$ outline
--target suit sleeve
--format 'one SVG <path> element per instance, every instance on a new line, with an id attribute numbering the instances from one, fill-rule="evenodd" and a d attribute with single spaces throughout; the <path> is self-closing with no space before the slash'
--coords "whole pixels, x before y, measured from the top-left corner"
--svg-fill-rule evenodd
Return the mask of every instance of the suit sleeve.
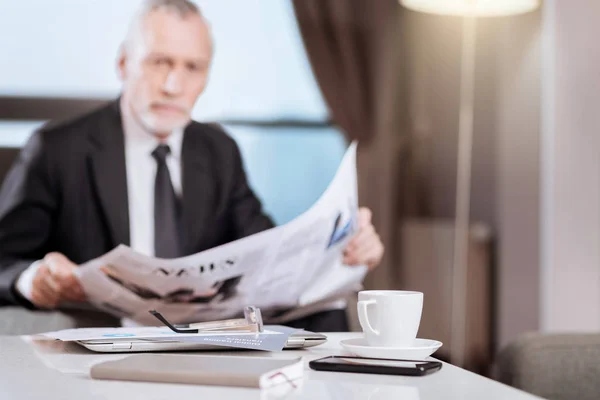
<path id="1" fill-rule="evenodd" d="M 17 293 L 15 286 L 16 281 L 21 273 L 37 260 L 43 258 L 47 250 L 50 234 L 52 227 L 53 214 L 56 208 L 56 199 L 50 178 L 51 174 L 47 160 L 47 152 L 45 148 L 43 132 L 36 132 L 21 151 L 5 180 L 0 191 L 0 304 L 19 304 L 31 308 L 31 304 Z"/>
<path id="2" fill-rule="evenodd" d="M 270 217 L 263 212 L 261 202 L 249 186 L 238 147 L 234 143 L 233 150 L 233 186 L 230 207 L 235 235 L 235 239 L 237 239 L 272 228 L 274 224 Z"/>

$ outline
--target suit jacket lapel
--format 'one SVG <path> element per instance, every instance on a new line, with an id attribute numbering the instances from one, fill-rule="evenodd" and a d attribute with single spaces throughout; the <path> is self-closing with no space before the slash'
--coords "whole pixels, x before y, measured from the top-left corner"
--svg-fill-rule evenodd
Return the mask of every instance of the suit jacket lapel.
<path id="1" fill-rule="evenodd" d="M 103 122 L 91 132 L 90 137 L 92 148 L 90 157 L 91 165 L 91 175 L 96 191 L 114 246 L 122 243 L 129 246 L 130 240 L 127 183 L 124 136 L 119 105 L 119 99 L 107 108 L 106 117 Z"/>
<path id="2" fill-rule="evenodd" d="M 183 209 L 184 243 L 184 251 L 189 254 L 199 251 L 199 245 L 202 239 L 202 234 L 207 231 L 206 225 L 210 216 L 211 205 L 216 192 L 215 182 L 210 173 L 210 153 L 202 143 L 202 132 L 189 126 L 185 129 L 182 147 L 182 167 Z"/>

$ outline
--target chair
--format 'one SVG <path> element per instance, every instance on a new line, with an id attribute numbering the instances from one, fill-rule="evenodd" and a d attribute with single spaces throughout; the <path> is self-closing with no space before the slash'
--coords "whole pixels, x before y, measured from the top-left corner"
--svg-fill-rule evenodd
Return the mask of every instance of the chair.
<path id="1" fill-rule="evenodd" d="M 502 382 L 533 394 L 552 400 L 595 400 L 600 399 L 600 334 L 569 333 L 565 334 L 551 334 L 531 333 L 522 336 L 502 350 L 498 357 L 496 365 L 497 379 Z"/>
<path id="2" fill-rule="evenodd" d="M 17 157 L 21 149 L 20 148 L 0 147 L 0 183 L 2 183 L 8 172 L 12 166 L 13 163 Z"/>

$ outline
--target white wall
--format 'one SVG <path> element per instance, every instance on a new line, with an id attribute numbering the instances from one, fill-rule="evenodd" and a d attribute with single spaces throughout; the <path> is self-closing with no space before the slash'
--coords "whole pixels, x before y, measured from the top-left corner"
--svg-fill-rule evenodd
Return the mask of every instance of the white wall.
<path id="1" fill-rule="evenodd" d="M 496 51 L 497 72 L 496 111 L 496 145 L 498 161 L 496 166 L 497 178 L 497 207 L 496 212 L 498 240 L 497 247 L 497 344 L 500 349 L 524 332 L 539 330 L 540 250 L 540 120 L 541 20 L 541 13 L 536 12 L 498 20 Z"/>
<path id="2" fill-rule="evenodd" d="M 600 2 L 592 0 L 545 1 L 544 34 L 547 41 L 544 49 L 543 102 L 543 202 L 542 225 L 544 233 L 542 252 L 542 329 L 546 331 L 596 331 L 600 329 L 600 48 L 597 41 L 600 36 Z"/>

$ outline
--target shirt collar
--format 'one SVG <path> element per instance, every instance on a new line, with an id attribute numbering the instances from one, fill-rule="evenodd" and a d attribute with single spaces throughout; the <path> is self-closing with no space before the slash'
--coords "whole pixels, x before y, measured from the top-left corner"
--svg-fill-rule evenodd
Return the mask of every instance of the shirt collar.
<path id="1" fill-rule="evenodd" d="M 141 152 L 146 153 L 150 155 L 159 144 L 164 143 L 168 144 L 170 148 L 170 154 L 175 160 L 180 161 L 181 159 L 183 136 L 184 129 L 180 128 L 176 129 L 169 135 L 165 141 L 162 141 L 144 129 L 132 115 L 129 108 L 122 97 L 120 103 L 120 108 L 122 117 L 122 121 L 125 138 L 127 144 L 132 145 Z"/>

